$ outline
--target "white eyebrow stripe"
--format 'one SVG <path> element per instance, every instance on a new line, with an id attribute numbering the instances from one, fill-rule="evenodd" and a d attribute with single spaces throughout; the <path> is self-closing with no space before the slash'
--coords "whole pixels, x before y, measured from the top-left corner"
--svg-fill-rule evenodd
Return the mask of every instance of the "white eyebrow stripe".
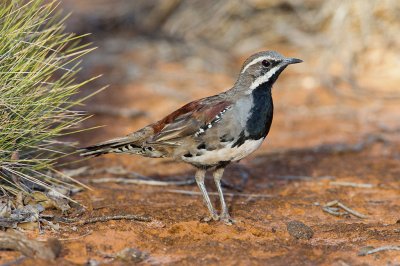
<path id="1" fill-rule="evenodd" d="M 251 85 L 248 91 L 246 92 L 249 94 L 255 89 L 262 84 L 269 80 L 281 67 L 279 64 L 271 69 L 264 75 L 257 78 Z"/>
<path id="2" fill-rule="evenodd" d="M 248 68 L 253 65 L 257 63 L 266 59 L 272 59 L 268 56 L 262 56 L 264 57 L 260 57 L 256 58 L 246 65 L 243 69 L 241 73 L 244 73 L 247 69 Z"/>

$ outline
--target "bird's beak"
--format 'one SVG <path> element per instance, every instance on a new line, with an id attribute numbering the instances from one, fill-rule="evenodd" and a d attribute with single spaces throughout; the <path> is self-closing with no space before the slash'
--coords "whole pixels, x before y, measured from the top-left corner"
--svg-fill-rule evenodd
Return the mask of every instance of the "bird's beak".
<path id="1" fill-rule="evenodd" d="M 284 62 L 287 64 L 295 64 L 303 62 L 303 60 L 295 58 L 288 58 L 284 59 Z"/>

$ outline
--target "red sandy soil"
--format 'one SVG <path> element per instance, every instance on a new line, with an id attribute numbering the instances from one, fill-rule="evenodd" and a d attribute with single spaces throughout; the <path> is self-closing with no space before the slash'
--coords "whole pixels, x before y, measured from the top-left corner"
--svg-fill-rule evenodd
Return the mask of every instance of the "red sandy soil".
<path id="1" fill-rule="evenodd" d="M 139 185 L 124 185 L 109 183 L 89 184 L 94 190 L 79 193 L 73 197 L 88 208 L 81 216 L 82 220 L 92 217 L 107 215 L 136 214 L 151 217 L 153 222 L 113 221 L 74 226 L 63 224 L 58 232 L 47 231 L 41 236 L 36 231 L 27 233 L 31 238 L 46 239 L 52 236 L 61 239 L 63 249 L 60 257 L 52 263 L 28 258 L 18 264 L 25 265 L 83 265 L 90 259 L 116 265 L 140 263 L 144 265 L 343 265 L 400 265 L 400 251 L 386 251 L 364 256 L 357 255 L 366 246 L 376 247 L 400 244 L 400 202 L 399 198 L 400 154 L 398 101 L 362 100 L 339 98 L 319 86 L 309 71 L 313 66 L 306 63 L 289 67 L 282 75 L 273 90 L 275 105 L 275 116 L 270 134 L 260 149 L 244 160 L 227 168 L 224 179 L 241 187 L 242 191 L 225 188 L 227 202 L 236 223 L 230 227 L 218 222 L 205 223 L 200 221 L 207 213 L 200 195 L 188 195 L 170 192 L 175 189 L 198 192 L 196 185 L 162 187 Z M 96 115 L 87 121 L 85 126 L 106 126 L 73 137 L 84 145 L 127 134 L 160 118 L 189 101 L 221 92 L 233 85 L 234 79 L 232 75 L 189 69 L 183 62 L 148 62 L 149 51 L 123 52 L 116 55 L 106 51 L 104 40 L 90 62 L 93 66 L 91 73 L 106 73 L 102 81 L 112 83 L 111 87 L 90 100 L 88 107 L 105 105 L 120 108 L 133 108 L 147 113 L 136 118 L 128 118 L 105 115 Z M 108 155 L 82 162 L 78 166 L 89 165 L 95 168 L 122 166 L 131 171 L 160 180 L 181 180 L 194 175 L 190 166 L 161 159 L 151 159 L 122 155 Z M 334 199 L 369 217 L 363 219 L 352 216 L 337 217 L 323 211 L 322 206 Z M 313 229 L 314 235 L 308 240 L 295 238 L 288 233 L 287 223 L 296 220 L 302 222 Z M 109 257 L 125 248 L 134 248 L 147 254 L 145 259 L 127 262 Z M 126 75 L 129 62 L 135 62 L 146 70 L 133 80 L 119 80 Z M 21 255 L 17 252 L 0 252 L 0 263 L 10 262 Z M 370 188 L 339 186 L 331 182 L 351 182 L 359 184 L 371 184 Z M 82 177 L 80 181 L 88 183 L 88 179 L 108 176 L 104 174 L 93 177 Z M 209 191 L 216 191 L 211 178 L 207 183 Z M 107 65 L 98 63 L 111 57 L 116 59 Z M 248 174 L 248 181 L 243 184 L 243 173 Z M 242 59 L 238 59 L 234 64 L 238 70 Z M 217 197 L 212 196 L 215 206 L 219 206 Z M 297 55 L 288 51 L 285 55 Z M 59 215 L 56 210 L 50 212 Z"/>
<path id="2" fill-rule="evenodd" d="M 207 213 L 200 196 L 172 193 L 168 191 L 175 189 L 198 191 L 196 186 L 164 187 L 109 184 L 92 184 L 93 191 L 84 191 L 73 197 L 88 208 L 81 219 L 106 215 L 137 214 L 151 217 L 153 222 L 113 221 L 77 226 L 63 225 L 59 232 L 47 232 L 40 236 L 33 231 L 28 234 L 34 238 L 45 239 L 52 236 L 62 239 L 63 250 L 61 257 L 51 264 L 85 264 L 90 259 L 122 266 L 126 261 L 106 257 L 130 246 L 147 254 L 142 264 L 220 265 L 395 265 L 400 263 L 400 253 L 396 251 L 387 251 L 365 256 L 357 256 L 361 249 L 368 246 L 398 245 L 400 236 L 399 211 L 399 142 L 396 134 L 374 128 L 372 123 L 365 125 L 363 115 L 371 114 L 369 104 L 346 103 L 339 107 L 323 89 L 298 89 L 295 82 L 301 79 L 294 69 L 286 72 L 274 88 L 276 114 L 271 133 L 260 150 L 239 163 L 229 166 L 224 177 L 229 183 L 240 185 L 242 178 L 240 173 L 248 173 L 249 177 L 241 192 L 228 188 L 224 191 L 235 195 L 226 197 L 232 215 L 237 222 L 230 227 L 218 222 L 205 223 L 200 221 Z M 88 121 L 88 125 L 107 125 L 106 127 L 82 134 L 80 142 L 90 144 L 112 137 L 125 134 L 151 122 L 191 99 L 209 95 L 229 86 L 233 80 L 221 74 L 194 74 L 188 78 L 181 76 L 186 70 L 182 64 L 166 64 L 157 66 L 159 78 L 174 90 L 169 94 L 183 96 L 175 98 L 163 95 L 152 88 L 151 80 L 112 88 L 99 95 L 91 104 L 102 104 L 134 108 L 147 111 L 148 115 L 133 119 L 98 115 Z M 190 166 L 161 159 L 150 159 L 121 155 L 108 155 L 80 163 L 97 167 L 123 166 L 132 171 L 161 180 L 186 178 L 194 173 Z M 369 217 L 363 220 L 353 216 L 335 217 L 323 211 L 321 206 L 334 199 Z M 294 220 L 301 221 L 313 229 L 315 235 L 308 240 L 294 238 L 287 232 L 287 223 Z M 387 105 L 372 111 L 383 121 L 390 121 L 392 106 Z M 372 184 L 371 189 L 333 185 L 332 181 L 341 181 Z M 19 256 L 17 252 L 2 252 L 0 260 L 3 264 Z M 41 261 L 26 259 L 20 264 L 31 265 Z M 207 183 L 210 191 L 216 191 L 209 179 Z M 301 106 L 307 99 L 311 102 L 306 109 Z M 218 198 L 213 195 L 214 204 L 218 205 Z M 358 148 L 357 143 L 365 145 Z"/>

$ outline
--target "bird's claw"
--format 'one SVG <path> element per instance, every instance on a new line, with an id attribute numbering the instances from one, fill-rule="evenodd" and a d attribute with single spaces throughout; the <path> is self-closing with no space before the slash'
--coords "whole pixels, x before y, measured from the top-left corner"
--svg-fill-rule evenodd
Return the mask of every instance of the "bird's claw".
<path id="1" fill-rule="evenodd" d="M 203 218 L 200 220 L 203 222 L 218 221 L 220 218 L 218 214 L 215 213 L 211 215 Z"/>
<path id="2" fill-rule="evenodd" d="M 231 218 L 229 214 L 223 214 L 220 216 L 220 220 L 226 224 L 227 225 L 232 225 L 236 222 L 235 220 Z"/>
<path id="3" fill-rule="evenodd" d="M 221 214 L 221 216 L 217 215 L 218 214 L 214 214 L 209 216 L 208 216 L 201 219 L 201 222 L 205 222 L 207 223 L 213 221 L 218 221 L 218 220 L 222 222 L 227 225 L 232 225 L 236 223 L 236 221 L 235 220 L 231 218 L 229 214 Z"/>

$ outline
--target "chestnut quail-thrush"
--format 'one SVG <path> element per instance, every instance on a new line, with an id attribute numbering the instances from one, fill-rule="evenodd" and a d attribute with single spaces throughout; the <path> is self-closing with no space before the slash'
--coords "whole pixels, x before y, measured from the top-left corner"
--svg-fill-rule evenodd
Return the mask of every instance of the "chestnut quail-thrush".
<path id="1" fill-rule="evenodd" d="M 250 56 L 243 64 L 238 79 L 231 89 L 216 95 L 191 102 L 178 109 L 160 120 L 124 137 L 114 139 L 81 149 L 81 156 L 96 156 L 109 153 L 122 153 L 139 155 L 154 158 L 172 158 L 177 161 L 182 161 L 197 167 L 195 178 L 210 214 L 209 220 L 220 220 L 228 224 L 233 223 L 224 200 L 221 184 L 224 168 L 231 162 L 238 161 L 255 151 L 262 143 L 269 132 L 273 117 L 273 102 L 271 92 L 272 86 L 282 71 L 290 64 L 302 63 L 302 60 L 294 58 L 287 58 L 274 51 L 263 51 Z M 213 170 L 213 176 L 219 195 L 221 206 L 221 214 L 218 215 L 212 204 L 205 187 L 204 181 L 206 170 Z"/>

